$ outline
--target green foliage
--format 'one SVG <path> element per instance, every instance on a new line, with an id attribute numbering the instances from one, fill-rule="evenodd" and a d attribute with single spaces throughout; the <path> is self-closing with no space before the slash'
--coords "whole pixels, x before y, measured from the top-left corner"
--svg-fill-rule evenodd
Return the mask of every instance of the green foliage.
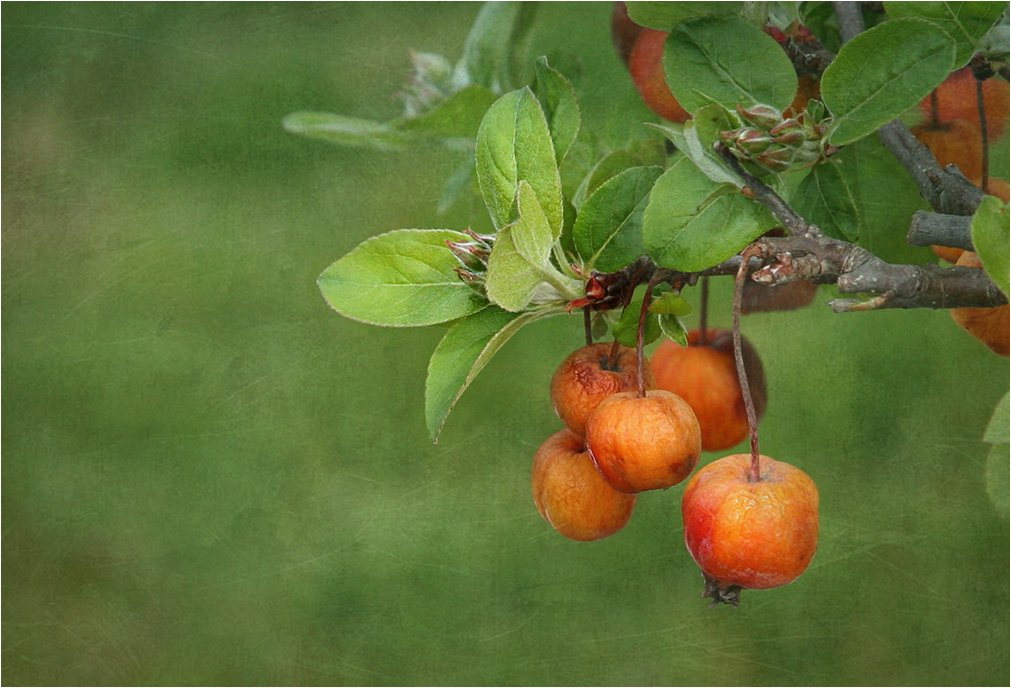
<path id="1" fill-rule="evenodd" d="M 741 11 L 746 3 L 740 2 L 665 2 L 633 1 L 626 3 L 629 17 L 639 25 L 658 30 L 667 31 L 681 22 L 691 18 L 710 15 L 731 14 Z"/>
<path id="2" fill-rule="evenodd" d="M 536 77 L 535 92 L 545 114 L 555 153 L 556 164 L 560 164 L 577 137 L 580 125 L 580 113 L 574 89 L 567 79 L 559 72 L 549 67 L 546 57 L 539 57 L 536 63 Z"/>
<path id="3" fill-rule="evenodd" d="M 974 52 L 978 49 L 980 40 L 1007 8 L 1007 2 L 1000 1 L 992 2 L 905 2 L 884 2 L 884 8 L 890 17 L 915 17 L 929 21 L 945 31 L 956 42 L 956 51 L 950 69 L 954 70 L 966 64 Z"/>
<path id="4" fill-rule="evenodd" d="M 827 164 L 816 166 L 795 189 L 792 200 L 794 209 L 810 222 L 817 225 L 825 234 L 834 238 L 854 242 L 859 239 L 859 214 L 856 201 L 840 165 Z"/>
<path id="5" fill-rule="evenodd" d="M 1009 255 L 1011 255 L 1011 239 L 1009 239 L 1009 228 L 1011 224 L 1008 205 L 995 196 L 986 195 L 972 218 L 971 230 L 973 245 L 987 273 L 1006 296 L 1011 292 L 1009 285 Z"/>
<path id="6" fill-rule="evenodd" d="M 838 146 L 853 142 L 874 132 L 877 128 L 913 107 L 946 78 L 952 67 L 955 51 L 954 41 L 946 32 L 930 22 L 913 18 L 900 18 L 885 22 L 856 36 L 844 46 L 825 72 L 821 82 L 821 96 L 834 118 L 830 131 L 830 141 Z"/>
<path id="7" fill-rule="evenodd" d="M 791 63 L 775 40 L 747 21 L 733 15 L 697 17 L 683 21 L 671 30 L 665 46 L 664 65 L 666 80 L 673 95 L 687 111 L 692 112 L 715 102 L 731 111 L 738 105 L 768 104 L 781 111 L 788 107 L 797 90 L 797 78 Z"/>
<path id="8" fill-rule="evenodd" d="M 458 263 L 446 246 L 446 241 L 466 241 L 469 236 L 450 230 L 403 229 L 390 232 L 371 238 L 328 267 L 318 278 L 319 287 L 330 306 L 346 317 L 375 325 L 406 327 L 431 325 L 461 318 L 484 307 L 487 303 L 473 289 L 462 282 L 454 271 Z"/>
<path id="9" fill-rule="evenodd" d="M 612 327 L 612 336 L 624 346 L 633 347 L 637 346 L 638 324 L 644 299 L 646 298 L 646 291 L 647 285 L 639 285 L 635 290 L 629 303 L 622 312 L 620 317 Z M 644 319 L 644 344 L 650 344 L 660 337 L 661 331 L 658 315 L 648 310 Z"/>

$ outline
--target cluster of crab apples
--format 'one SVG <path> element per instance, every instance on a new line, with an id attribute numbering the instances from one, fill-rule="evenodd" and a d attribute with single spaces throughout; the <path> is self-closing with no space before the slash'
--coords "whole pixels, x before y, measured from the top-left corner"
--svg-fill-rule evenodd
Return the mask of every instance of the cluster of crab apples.
<path id="1" fill-rule="evenodd" d="M 684 490 L 681 509 L 686 546 L 706 578 L 705 596 L 736 605 L 738 590 L 774 588 L 792 582 L 806 569 L 816 550 L 818 530 L 818 492 L 812 480 L 799 469 L 756 453 L 731 455 L 711 462 L 693 474 L 703 451 L 720 451 L 736 445 L 749 435 L 749 425 L 729 331 L 693 330 L 686 348 L 666 339 L 647 361 L 633 349 L 616 344 L 597 343 L 578 348 L 559 365 L 551 380 L 551 401 L 565 428 L 550 436 L 535 453 L 532 472 L 532 494 L 539 513 L 559 533 L 576 541 L 593 541 L 612 535 L 629 523 L 639 493 L 669 488 L 691 478 Z M 760 362 L 752 347 L 742 340 L 753 407 L 759 416 L 765 405 L 765 386 Z"/>

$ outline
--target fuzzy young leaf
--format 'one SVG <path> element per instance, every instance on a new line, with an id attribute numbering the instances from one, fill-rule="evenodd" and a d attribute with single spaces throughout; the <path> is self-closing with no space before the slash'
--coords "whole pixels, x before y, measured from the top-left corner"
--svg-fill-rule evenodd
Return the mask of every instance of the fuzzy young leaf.
<path id="1" fill-rule="evenodd" d="M 322 140 L 341 145 L 367 147 L 382 150 L 395 150 L 402 149 L 418 141 L 418 137 L 410 133 L 399 130 L 392 124 L 328 113 L 302 111 L 289 114 L 282 121 L 283 126 L 288 132 Z"/>
<path id="2" fill-rule="evenodd" d="M 345 317 L 376 325 L 399 327 L 425 326 L 461 318 L 487 306 L 487 301 L 462 281 L 453 270 L 460 265 L 446 245 L 446 241 L 469 241 L 467 234 L 448 230 L 403 229 L 376 236 L 364 242 L 326 269 L 318 278 L 318 286 L 329 305 Z"/>
<path id="3" fill-rule="evenodd" d="M 810 174 L 802 180 L 795 190 L 792 201 L 795 210 L 808 221 L 816 225 L 826 234 L 834 238 L 856 243 L 859 237 L 859 215 L 855 200 L 839 166 L 834 164 L 821 164 L 814 167 Z"/>
<path id="4" fill-rule="evenodd" d="M 756 238 L 777 224 L 775 220 L 763 206 L 739 194 L 732 186 L 714 184 L 687 158 L 681 158 L 656 181 L 643 217 L 643 240 L 650 257 L 660 266 L 680 271 L 698 271 L 715 265 L 731 257 Z"/>
<path id="5" fill-rule="evenodd" d="M 1011 255 L 1011 238 L 1008 231 L 1011 226 L 1011 218 L 1008 205 L 995 196 L 986 195 L 983 199 L 972 218 L 971 229 L 973 244 L 986 272 L 1006 297 L 1009 293 L 1009 255 Z"/>
<path id="6" fill-rule="evenodd" d="M 563 312 L 562 310 L 528 312 L 522 314 L 510 313 L 491 306 L 458 321 L 451 326 L 435 349 L 429 363 L 425 394 L 425 407 L 426 421 L 431 440 L 435 442 L 452 408 L 469 385 L 493 356 L 521 327 L 536 320 Z"/>
<path id="7" fill-rule="evenodd" d="M 888 15 L 893 18 L 904 17 L 914 17 L 924 19 L 936 25 L 950 35 L 956 41 L 956 53 L 950 69 L 953 70 L 966 64 L 978 47 L 980 40 L 1008 6 L 1004 0 L 996 2 L 885 2 L 884 7 Z"/>
<path id="8" fill-rule="evenodd" d="M 561 182 L 555 158 L 554 146 L 544 114 L 536 98 L 528 87 L 504 95 L 489 108 L 478 130 L 476 146 L 476 170 L 482 195 L 496 229 L 500 230 L 515 219 L 514 205 L 519 181 L 526 180 L 534 191 L 556 239 L 560 234 L 563 222 Z"/>
<path id="9" fill-rule="evenodd" d="M 833 119 L 830 136 L 831 143 L 840 146 L 862 138 L 917 104 L 948 76 L 954 59 L 955 42 L 945 31 L 925 20 L 913 18 L 899 18 L 887 21 L 858 35 L 846 43 L 824 73 L 821 83 L 822 100 L 832 113 Z"/>
<path id="10" fill-rule="evenodd" d="M 632 262 L 644 253 L 642 238 L 642 216 L 651 188 L 664 171 L 659 167 L 632 167 L 611 178 L 590 195 L 580 210 L 573 229 L 574 245 L 587 266 L 602 272 L 614 272 Z"/>
<path id="11" fill-rule="evenodd" d="M 648 28 L 664 31 L 668 31 L 682 21 L 695 17 L 717 14 L 736 14 L 742 9 L 745 3 L 741 2 L 693 2 L 631 1 L 626 3 L 629 16 L 635 23 Z"/>
<path id="12" fill-rule="evenodd" d="M 646 291 L 646 285 L 639 285 L 636 289 L 629 304 L 623 311 L 619 319 L 612 327 L 612 335 L 623 345 L 629 347 L 636 347 L 637 341 L 638 321 Z M 647 311 L 644 324 L 644 344 L 648 345 L 660 337 L 661 331 L 657 315 Z"/>
<path id="13" fill-rule="evenodd" d="M 539 57 L 536 64 L 536 95 L 546 116 L 555 154 L 556 163 L 560 164 L 565 155 L 577 137 L 580 125 L 580 113 L 574 89 L 566 77 L 559 72 L 549 67 L 546 57 Z"/>
<path id="14" fill-rule="evenodd" d="M 673 95 L 685 110 L 692 112 L 712 103 L 717 103 L 732 111 L 736 105 L 767 104 L 784 111 L 790 104 L 797 90 L 797 77 L 790 60 L 775 40 L 752 24 L 736 16 L 706 16 L 686 20 L 671 30 L 666 42 L 663 60 L 667 83 Z"/>

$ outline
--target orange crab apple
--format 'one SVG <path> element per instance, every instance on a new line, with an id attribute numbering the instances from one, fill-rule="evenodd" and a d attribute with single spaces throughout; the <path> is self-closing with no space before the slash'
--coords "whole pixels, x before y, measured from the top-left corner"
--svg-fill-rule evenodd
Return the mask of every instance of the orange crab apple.
<path id="1" fill-rule="evenodd" d="M 701 452 L 701 438 L 698 423 L 690 406 L 677 395 L 661 390 L 650 390 L 641 395 L 637 392 L 624 392 L 611 395 L 600 404 L 589 417 L 586 427 L 587 448 L 599 472 L 611 486 L 622 492 L 631 494 L 670 487 L 684 481 L 695 467 Z"/>
<path id="2" fill-rule="evenodd" d="M 692 117 L 683 109 L 671 92 L 666 82 L 663 64 L 663 55 L 667 32 L 650 29 L 643 29 L 636 39 L 629 56 L 628 67 L 632 80 L 644 103 L 655 113 L 664 119 L 679 123 L 683 123 Z"/>
<path id="3" fill-rule="evenodd" d="M 701 332 L 697 329 L 688 333 L 688 347 L 683 347 L 670 340 L 664 340 L 651 356 L 651 365 L 659 389 L 664 389 L 682 397 L 694 411 L 701 429 L 702 447 L 704 451 L 719 451 L 736 445 L 748 435 L 749 429 L 745 405 L 734 358 L 732 333 L 728 330 L 708 330 L 705 342 L 700 341 Z M 757 416 L 760 420 L 766 406 L 766 389 L 764 373 L 760 359 L 750 343 L 742 337 L 742 346 L 746 371 Z"/>
<path id="4" fill-rule="evenodd" d="M 955 322 L 995 353 L 1006 358 L 1011 352 L 1009 345 L 1009 333 L 1011 333 L 1011 305 L 1005 304 L 1000 306 L 987 308 L 966 308 L 952 309 L 950 313 Z M 964 251 L 957 261 L 956 265 L 977 268 L 983 268 L 976 252 Z"/>
<path id="5" fill-rule="evenodd" d="M 557 532 L 570 539 L 578 541 L 594 541 L 611 535 L 622 529 L 629 521 L 637 496 L 617 492 L 601 476 L 585 448 L 583 439 L 566 428 L 550 436 L 535 453 L 531 477 L 533 498 L 538 512 Z"/>
<path id="6" fill-rule="evenodd" d="M 619 345 L 612 358 L 612 344 L 598 343 L 579 348 L 567 357 L 554 372 L 550 385 L 551 401 L 558 416 L 567 427 L 579 436 L 584 436 L 587 418 L 602 401 L 612 394 L 637 389 L 636 350 Z M 643 377 L 647 389 L 655 389 L 655 380 L 648 361 L 644 361 Z"/>
<path id="7" fill-rule="evenodd" d="M 706 596 L 736 605 L 738 589 L 768 589 L 785 585 L 795 580 L 809 565 L 817 549 L 819 524 L 817 487 L 808 475 L 790 464 L 759 455 L 759 478 L 754 479 L 751 454 L 735 454 L 717 460 L 701 468 L 687 484 L 682 499 L 682 513 L 685 542 L 689 551 L 706 578 Z"/>

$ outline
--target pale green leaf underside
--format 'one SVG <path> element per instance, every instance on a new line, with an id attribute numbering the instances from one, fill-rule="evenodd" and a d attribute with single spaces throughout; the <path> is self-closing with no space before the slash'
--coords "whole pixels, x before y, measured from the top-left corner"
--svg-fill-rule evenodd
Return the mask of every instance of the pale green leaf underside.
<path id="1" fill-rule="evenodd" d="M 469 241 L 468 235 L 449 230 L 403 229 L 376 236 L 364 242 L 326 269 L 318 278 L 318 286 L 329 305 L 345 317 L 376 325 L 398 327 L 426 326 L 464 317 L 486 306 L 487 302 L 470 287 L 461 281 L 453 269 L 459 265 L 444 243 L 448 241 Z"/>

